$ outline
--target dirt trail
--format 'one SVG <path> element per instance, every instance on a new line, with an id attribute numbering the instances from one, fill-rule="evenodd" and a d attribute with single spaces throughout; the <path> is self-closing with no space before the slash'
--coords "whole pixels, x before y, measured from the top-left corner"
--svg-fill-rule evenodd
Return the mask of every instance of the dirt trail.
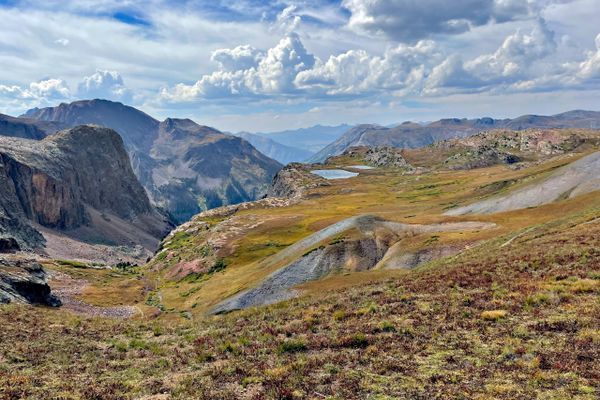
<path id="1" fill-rule="evenodd" d="M 95 306 L 84 302 L 76 298 L 79 295 L 89 286 L 89 282 L 81 279 L 75 279 L 68 275 L 57 271 L 51 271 L 51 281 L 52 293 L 62 301 L 62 308 L 67 309 L 76 313 L 91 316 L 97 316 L 119 318 L 129 318 L 141 311 L 134 306 L 125 306 L 103 307 Z"/>

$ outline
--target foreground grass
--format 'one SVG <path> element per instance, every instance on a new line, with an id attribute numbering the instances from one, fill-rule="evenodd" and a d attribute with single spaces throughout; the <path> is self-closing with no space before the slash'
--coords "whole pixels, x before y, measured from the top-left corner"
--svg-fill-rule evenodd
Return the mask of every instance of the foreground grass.
<path id="1" fill-rule="evenodd" d="M 78 317 L 61 310 L 13 306 L 0 308 L 0 399 L 128 399 L 132 398 L 279 399 L 436 399 L 596 399 L 600 394 L 600 264 L 600 213 L 597 209 L 560 221 L 542 224 L 505 245 L 507 237 L 499 238 L 454 258 L 442 260 L 411 273 L 378 279 L 360 287 L 337 290 L 272 306 L 175 324 L 164 319 L 125 321 Z"/>

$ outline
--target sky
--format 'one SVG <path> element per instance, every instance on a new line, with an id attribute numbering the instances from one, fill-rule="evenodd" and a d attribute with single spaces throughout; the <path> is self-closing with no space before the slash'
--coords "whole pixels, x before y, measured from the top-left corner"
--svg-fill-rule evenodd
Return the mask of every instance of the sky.
<path id="1" fill-rule="evenodd" d="M 574 109 L 600 110 L 600 0 L 252 0 L 181 0 L 177 1 L 97 0 L 0 0 L 0 112 L 16 116 L 33 107 L 51 106 L 80 99 L 103 98 L 135 106 L 157 118 L 185 117 L 222 130 L 265 132 L 319 125 L 374 123 L 386 125 L 407 121 L 430 121 L 445 117 L 513 117 L 528 113 L 551 114 Z"/>

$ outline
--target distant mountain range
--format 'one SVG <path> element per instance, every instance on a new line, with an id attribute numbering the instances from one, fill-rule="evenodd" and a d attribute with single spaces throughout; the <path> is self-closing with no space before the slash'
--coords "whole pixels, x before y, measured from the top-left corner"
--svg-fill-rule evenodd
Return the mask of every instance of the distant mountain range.
<path id="1" fill-rule="evenodd" d="M 352 127 L 352 125 L 342 124 L 343 125 L 332 126 L 316 125 L 311 127 L 292 130 L 288 130 L 275 132 L 255 132 L 254 134 L 271 139 L 276 142 L 287 146 L 305 150 L 314 154 L 320 151 L 326 146 L 337 139 Z"/>
<path id="2" fill-rule="evenodd" d="M 241 137 L 249 142 L 262 153 L 271 158 L 285 165 L 291 162 L 301 162 L 306 160 L 311 157 L 315 153 L 305 149 L 284 145 L 272 139 L 265 135 L 256 134 L 245 132 L 239 132 L 234 135 Z"/>
<path id="3" fill-rule="evenodd" d="M 281 167 L 279 163 L 256 150 L 248 141 L 196 123 L 188 119 L 167 119 L 161 122 L 137 109 L 120 103 L 103 100 L 84 100 L 47 108 L 29 110 L 23 117 L 24 122 L 37 121 L 32 124 L 52 124 L 49 129 L 38 128 L 41 132 L 48 133 L 60 127 L 71 127 L 84 124 L 95 124 L 113 129 L 121 135 L 130 157 L 134 172 L 154 202 L 169 211 L 178 222 L 186 221 L 201 210 L 261 198 L 266 192 L 273 177 Z M 28 136 L 39 140 L 39 131 L 34 131 Z"/>
<path id="4" fill-rule="evenodd" d="M 496 129 L 522 130 L 530 128 L 581 128 L 600 129 L 600 112 L 575 110 L 551 116 L 526 115 L 513 119 L 495 119 L 489 118 L 467 119 L 443 119 L 424 125 L 411 122 L 406 122 L 392 128 L 370 124 L 353 127 L 336 140 L 328 145 L 309 159 L 309 162 L 322 162 L 331 156 L 342 154 L 348 147 L 363 146 L 371 147 L 378 146 L 387 146 L 407 148 L 416 148 L 426 146 L 437 141 L 468 136 L 487 130 Z"/>

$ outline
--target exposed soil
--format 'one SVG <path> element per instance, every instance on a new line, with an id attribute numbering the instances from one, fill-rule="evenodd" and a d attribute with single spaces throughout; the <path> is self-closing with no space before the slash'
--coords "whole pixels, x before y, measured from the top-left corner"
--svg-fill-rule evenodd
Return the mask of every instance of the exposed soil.
<path id="1" fill-rule="evenodd" d="M 266 260 L 266 265 L 273 265 L 288 259 L 294 259 L 294 261 L 275 271 L 255 287 L 241 292 L 217 305 L 211 312 L 221 313 L 233 310 L 273 303 L 295 297 L 300 293 L 292 287 L 307 282 L 317 280 L 341 270 L 353 270 L 358 271 L 372 269 L 384 258 L 388 250 L 403 234 L 470 230 L 492 228 L 495 224 L 478 222 L 464 222 L 423 225 L 398 223 L 384 220 L 371 215 L 362 215 L 345 219 L 329 226 L 295 243 Z M 360 231 L 360 238 L 349 240 L 336 240 L 315 249 L 314 247 L 326 240 L 332 240 L 338 235 L 351 229 Z M 422 259 L 429 260 L 447 255 L 443 252 L 439 254 L 429 254 Z M 420 262 L 416 259 L 409 262 L 410 266 L 415 266 Z"/>

